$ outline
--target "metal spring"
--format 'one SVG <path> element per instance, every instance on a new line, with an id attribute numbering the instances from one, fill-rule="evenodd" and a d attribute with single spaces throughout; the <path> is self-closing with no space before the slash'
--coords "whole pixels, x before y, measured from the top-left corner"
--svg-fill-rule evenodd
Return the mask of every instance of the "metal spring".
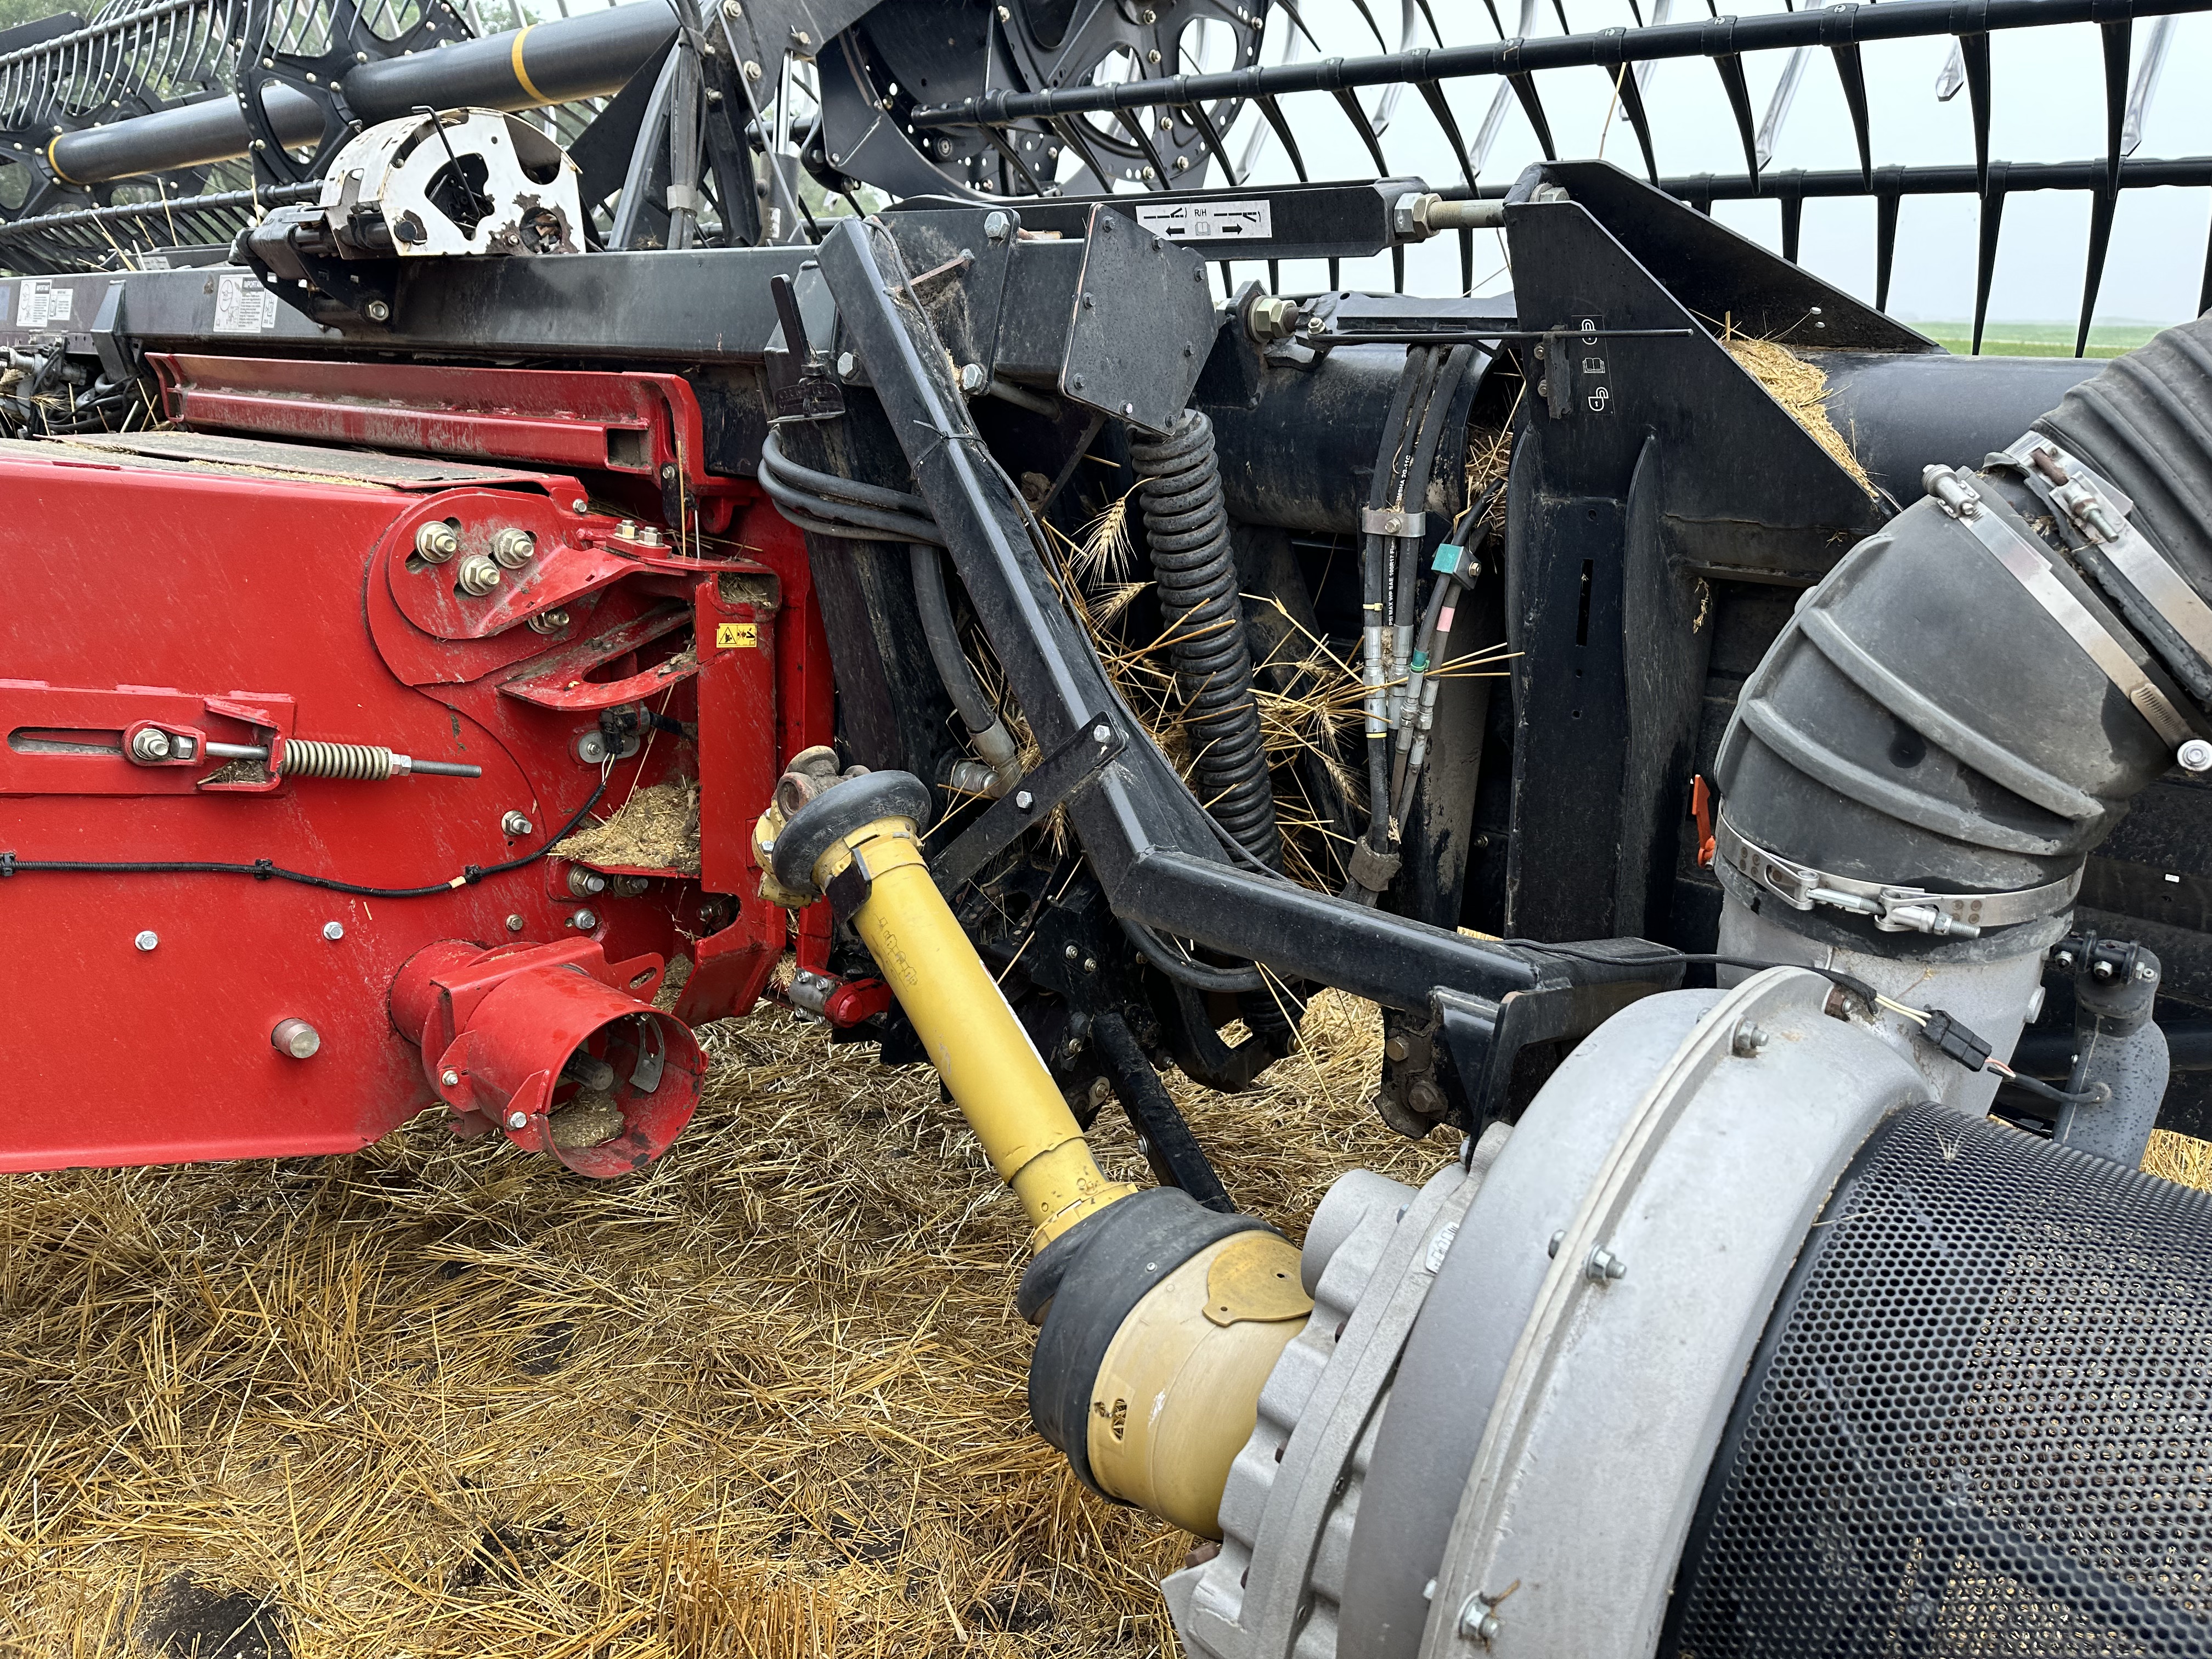
<path id="1" fill-rule="evenodd" d="M 1235 565 L 1211 422 L 1202 412 L 1188 409 L 1165 438 L 1132 437 L 1129 453 L 1141 480 L 1140 507 L 1162 603 L 1169 624 L 1168 651 L 1183 694 L 1198 794 L 1215 819 L 1248 851 L 1271 866 L 1279 866 L 1281 854 Z"/>
<path id="2" fill-rule="evenodd" d="M 284 746 L 282 770 L 285 775 L 297 778 L 313 777 L 363 781 L 382 781 L 393 776 L 392 751 L 382 746 L 292 738 Z"/>

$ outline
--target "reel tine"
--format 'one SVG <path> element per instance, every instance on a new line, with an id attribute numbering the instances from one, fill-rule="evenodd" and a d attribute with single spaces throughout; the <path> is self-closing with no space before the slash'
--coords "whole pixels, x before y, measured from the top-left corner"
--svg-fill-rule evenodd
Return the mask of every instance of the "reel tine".
<path id="1" fill-rule="evenodd" d="M 1959 49 L 1970 101 L 1975 142 L 1978 189 L 1985 193 L 1989 190 L 1990 166 L 1990 130 L 1991 116 L 1990 50 L 1987 33 L 1959 36 Z"/>
<path id="2" fill-rule="evenodd" d="M 1761 170 L 1749 93 L 1741 53 L 1727 53 L 1716 56 L 1712 60 L 1721 79 L 1736 121 L 1746 159 L 1747 176 L 1756 179 Z"/>
<path id="3" fill-rule="evenodd" d="M 1659 180 L 1651 131 L 1638 82 L 1625 54 L 1620 62 L 1617 89 L 1623 113 L 1637 136 L 1650 182 L 1656 186 Z"/>
<path id="4" fill-rule="evenodd" d="M 2124 19 L 2101 24 L 2107 119 L 2107 190 L 2117 193 L 2123 149 L 2123 138 L 2130 94 L 2130 66 L 2132 21 Z"/>
<path id="5" fill-rule="evenodd" d="M 1358 101 L 1355 92 L 1346 88 L 1335 88 L 1332 94 L 1360 137 L 1375 165 L 1378 176 L 1389 176 L 1389 169 L 1380 144 L 1379 136 L 1375 132 Z"/>
<path id="6" fill-rule="evenodd" d="M 2094 193 L 2081 308 L 2075 353 L 2076 358 L 2084 357 L 2107 253 L 2118 199 L 2117 189 L 2104 189 Z"/>
<path id="7" fill-rule="evenodd" d="M 1285 118 L 1278 100 L 1273 95 L 1261 94 L 1255 97 L 1263 117 L 1284 146 L 1299 183 L 1310 182 L 1310 178 L 1291 129 Z"/>
<path id="8" fill-rule="evenodd" d="M 1831 52 L 1852 122 L 1860 159 L 1862 178 L 1867 188 L 1872 188 L 1870 120 L 1863 62 L 1856 44 L 1845 42 L 1832 46 Z"/>
<path id="9" fill-rule="evenodd" d="M 1896 190 L 1877 192 L 1876 309 L 1886 313 L 1893 267 L 1901 196 Z M 2208 265 L 2208 281 L 2212 281 L 2212 265 Z"/>
<path id="10" fill-rule="evenodd" d="M 1976 296 L 1972 335 L 1972 355 L 1979 356 L 2000 235 L 2005 191 L 2001 176 L 1985 187 L 1982 198 L 1979 219 Z"/>

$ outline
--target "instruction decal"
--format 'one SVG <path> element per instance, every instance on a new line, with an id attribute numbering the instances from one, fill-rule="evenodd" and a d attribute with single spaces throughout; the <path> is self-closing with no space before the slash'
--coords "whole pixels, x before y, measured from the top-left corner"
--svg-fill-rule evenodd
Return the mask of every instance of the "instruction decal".
<path id="1" fill-rule="evenodd" d="M 1267 198 L 1240 201 L 1149 202 L 1138 204 L 1135 210 L 1138 225 L 1164 240 L 1185 241 L 1268 240 L 1273 237 L 1271 204 Z"/>
<path id="2" fill-rule="evenodd" d="M 219 334 L 252 334 L 269 331 L 276 326 L 279 301 L 255 279 L 241 275 L 223 275 L 218 279 L 213 331 Z"/>

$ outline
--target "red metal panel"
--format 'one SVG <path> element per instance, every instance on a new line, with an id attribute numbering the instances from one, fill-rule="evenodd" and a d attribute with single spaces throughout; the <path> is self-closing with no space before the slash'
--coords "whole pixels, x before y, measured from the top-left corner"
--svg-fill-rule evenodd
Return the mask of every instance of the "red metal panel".
<path id="1" fill-rule="evenodd" d="M 702 414 L 691 387 L 678 375 L 468 368 L 149 353 L 169 416 L 193 428 L 254 433 L 307 441 L 661 477 L 661 468 L 673 465 L 695 492 L 730 489 L 733 482 L 705 472 Z"/>
<path id="2" fill-rule="evenodd" d="M 0 808 L 0 848 L 24 859 L 249 861 L 254 859 L 377 886 L 420 885 L 537 849 L 581 805 L 600 778 L 569 750 L 577 720 L 499 696 L 492 685 L 414 690 L 388 672 L 362 612 L 374 553 L 422 497 L 392 490 L 114 466 L 73 467 L 12 457 L 0 462 L 0 512 L 40 532 L 0 545 L 9 605 L 0 608 L 0 673 L 58 686 L 264 687 L 295 699 L 301 732 L 482 766 L 480 779 L 295 780 L 275 793 L 11 796 Z M 14 963 L 60 962 L 68 970 L 10 975 L 10 1112 L 0 1115 L 0 1170 L 336 1152 L 361 1146 L 432 1101 L 411 1043 L 392 1027 L 386 994 L 398 967 L 429 940 L 562 939 L 580 906 L 530 867 L 417 900 L 352 897 L 284 883 L 205 875 L 19 873 L 0 888 L 0 942 Z M 593 899 L 594 936 L 615 960 L 674 949 L 670 904 L 658 884 L 647 896 Z M 270 1033 L 287 1017 L 307 1020 L 323 1039 L 313 1058 L 296 1060 L 271 1048 Z M 609 799 L 620 800 L 638 769 L 634 762 L 615 770 Z M 501 821 L 511 811 L 530 817 L 531 832 L 510 837 Z"/>

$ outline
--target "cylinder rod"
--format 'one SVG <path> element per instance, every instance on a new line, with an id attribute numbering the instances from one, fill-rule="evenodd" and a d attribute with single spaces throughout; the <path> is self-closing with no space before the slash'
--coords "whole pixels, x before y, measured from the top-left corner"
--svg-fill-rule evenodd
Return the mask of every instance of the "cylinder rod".
<path id="1" fill-rule="evenodd" d="M 422 106 L 520 110 L 617 93 L 668 42 L 675 29 L 674 13 L 659 0 L 634 2 L 417 54 L 363 64 L 345 77 L 343 91 L 355 117 L 367 125 L 396 118 Z M 235 96 L 228 93 L 174 108 L 59 135 L 47 147 L 46 160 L 63 181 L 83 186 L 144 173 L 209 164 L 246 155 L 252 137 Z M 278 84 L 263 92 L 264 106 L 280 139 L 289 145 L 314 143 L 324 131 L 321 107 L 305 94 Z"/>

